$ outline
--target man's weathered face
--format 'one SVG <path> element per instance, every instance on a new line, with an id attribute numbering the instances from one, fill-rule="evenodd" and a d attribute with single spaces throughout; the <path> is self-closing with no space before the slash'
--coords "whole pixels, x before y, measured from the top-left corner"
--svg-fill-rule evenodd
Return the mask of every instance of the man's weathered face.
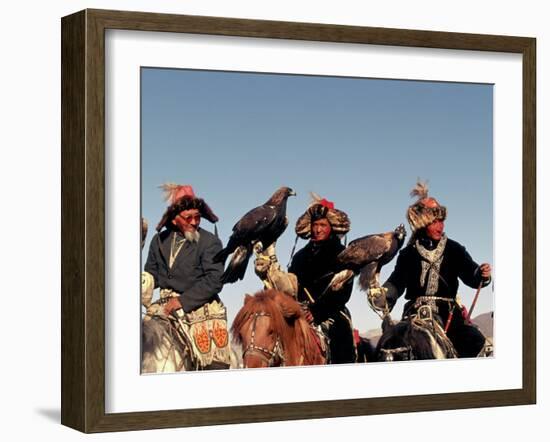
<path id="1" fill-rule="evenodd" d="M 435 220 L 426 227 L 426 233 L 429 238 L 436 241 L 440 240 L 443 234 L 444 230 L 444 220 Z M 430 208 L 435 208 L 440 206 L 435 199 L 431 198 L 427 198 L 422 201 L 424 206 Z"/>
<path id="2" fill-rule="evenodd" d="M 437 241 L 440 240 L 443 234 L 444 230 L 444 221 L 440 220 L 436 220 L 429 224 L 426 228 L 426 233 L 428 237 L 432 239 Z"/>
<path id="3" fill-rule="evenodd" d="M 312 241 L 322 241 L 326 240 L 330 237 L 331 231 L 331 226 L 329 222 L 326 218 L 322 218 L 313 222 L 311 227 L 312 237 Z"/>
<path id="4" fill-rule="evenodd" d="M 200 213 L 198 209 L 191 209 L 182 211 L 172 220 L 172 224 L 178 228 L 181 233 L 189 232 L 191 233 L 196 232 L 199 226 L 201 219 Z"/>

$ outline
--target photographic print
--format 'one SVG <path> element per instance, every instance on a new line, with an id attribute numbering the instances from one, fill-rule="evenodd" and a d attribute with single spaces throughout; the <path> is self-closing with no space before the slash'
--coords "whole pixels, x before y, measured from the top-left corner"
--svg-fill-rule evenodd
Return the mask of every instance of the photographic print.
<path id="1" fill-rule="evenodd" d="M 535 38 L 116 11 L 85 10 L 62 18 L 62 424 L 86 432 L 113 431 L 527 404 L 536 402 L 535 57 Z"/>
<path id="2" fill-rule="evenodd" d="M 140 72 L 142 273 L 142 374 L 200 370 L 367 363 L 487 357 L 494 353 L 493 244 L 493 84 L 473 83 L 143 67 Z"/>

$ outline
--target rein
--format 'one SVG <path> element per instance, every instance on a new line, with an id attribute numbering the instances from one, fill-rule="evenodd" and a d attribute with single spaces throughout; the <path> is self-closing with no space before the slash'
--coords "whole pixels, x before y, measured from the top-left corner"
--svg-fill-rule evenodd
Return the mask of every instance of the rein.
<path id="1" fill-rule="evenodd" d="M 271 315 L 267 313 L 263 312 L 256 312 L 254 314 L 252 326 L 251 340 L 249 344 L 243 352 L 243 359 L 247 353 L 255 353 L 259 355 L 262 359 L 266 361 L 269 367 L 273 366 L 274 362 L 279 358 L 284 366 L 284 356 L 282 351 L 282 347 L 279 335 L 277 339 L 272 350 L 255 344 L 254 342 L 255 338 L 256 326 L 257 319 L 260 317 L 271 317 Z"/>

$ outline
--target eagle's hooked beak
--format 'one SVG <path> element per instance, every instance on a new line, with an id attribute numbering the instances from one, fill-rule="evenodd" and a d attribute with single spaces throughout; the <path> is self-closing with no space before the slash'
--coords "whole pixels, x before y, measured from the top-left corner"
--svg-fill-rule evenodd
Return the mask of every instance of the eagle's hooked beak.
<path id="1" fill-rule="evenodd" d="M 289 196 L 295 196 L 297 195 L 296 192 L 291 189 L 290 189 L 288 193 Z"/>

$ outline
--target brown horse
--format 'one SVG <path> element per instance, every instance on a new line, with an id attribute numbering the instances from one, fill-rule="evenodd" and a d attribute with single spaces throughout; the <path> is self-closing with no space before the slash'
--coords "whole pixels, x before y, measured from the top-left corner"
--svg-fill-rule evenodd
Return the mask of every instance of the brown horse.
<path id="1" fill-rule="evenodd" d="M 246 295 L 244 305 L 235 318 L 231 329 L 234 339 L 243 348 L 243 366 L 250 368 L 282 366 L 313 365 L 319 365 L 327 363 L 318 336 L 303 316 L 300 304 L 290 296 L 282 292 L 270 289 L 261 291 L 252 296 Z"/>

